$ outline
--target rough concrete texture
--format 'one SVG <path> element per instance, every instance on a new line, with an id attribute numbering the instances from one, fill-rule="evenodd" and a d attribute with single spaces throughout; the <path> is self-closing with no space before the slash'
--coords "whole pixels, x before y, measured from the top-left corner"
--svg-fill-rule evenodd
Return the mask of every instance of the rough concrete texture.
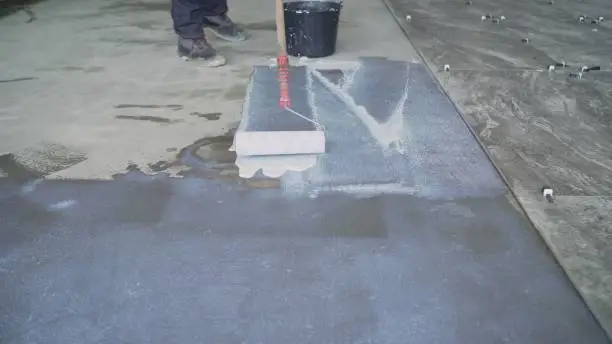
<path id="1" fill-rule="evenodd" d="M 570 342 L 608 343 L 608 339 L 556 261 L 509 196 L 501 180 L 447 98 L 440 91 L 422 65 L 378 59 L 361 59 L 357 71 L 311 71 L 319 78 L 313 84 L 314 102 L 334 148 L 318 160 L 316 168 L 300 173 L 286 173 L 280 180 L 260 179 L 245 181 L 238 177 L 226 154 L 232 138 L 213 138 L 183 150 L 176 163 L 191 168 L 182 179 L 146 175 L 137 170 L 118 176 L 112 181 L 31 180 L 19 183 L 12 181 L 13 170 L 0 185 L 1 271 L 4 285 L 0 292 L 0 340 L 11 343 L 130 342 L 309 343 L 517 343 L 547 343 Z M 383 126 L 390 121 L 401 128 L 392 145 L 380 139 L 376 124 Z M 383 102 L 389 90 L 370 76 L 377 74 L 380 80 L 396 80 L 406 86 Z M 366 112 L 357 115 L 341 93 L 352 94 Z M 344 85 L 344 92 L 333 92 L 334 85 Z"/>
<path id="2" fill-rule="evenodd" d="M 495 171 L 446 96 L 441 93 L 423 65 L 392 60 L 363 58 L 353 63 L 347 63 L 349 69 L 317 69 L 322 63 L 309 67 L 312 78 L 311 94 L 319 122 L 326 128 L 326 135 L 329 147 L 325 155 L 319 156 L 315 166 L 304 173 L 291 175 L 283 179 L 289 190 L 300 190 L 315 194 L 322 192 L 338 190 L 361 192 L 401 193 L 436 198 L 475 197 L 503 192 L 505 188 Z"/>
<path id="3" fill-rule="evenodd" d="M 251 39 L 238 45 L 222 42 L 211 37 L 212 42 L 229 60 L 229 66 L 217 69 L 198 68 L 197 64 L 185 63 L 176 57 L 176 39 L 171 28 L 168 1 L 73 1 L 51 0 L 32 6 L 38 19 L 28 24 L 26 14 L 18 13 L 0 20 L 0 95 L 0 154 L 9 153 L 16 155 L 25 165 L 32 162 L 22 153 L 43 146 L 61 147 L 61 151 L 87 157 L 80 163 L 53 173 L 48 178 L 108 179 L 115 173 L 124 171 L 129 163 L 149 171 L 148 164 L 173 158 L 177 150 L 207 136 L 218 135 L 235 126 L 239 119 L 248 81 L 253 65 L 267 65 L 277 54 L 273 0 L 261 0 L 235 4 L 231 9 L 232 18 L 245 25 L 252 35 Z M 345 5 L 340 26 L 337 58 L 349 59 L 358 56 L 381 56 L 408 59 L 417 56 L 410 45 L 404 41 L 385 8 L 378 3 L 359 1 Z"/>
<path id="4" fill-rule="evenodd" d="M 344 192 L 329 193 L 315 197 L 285 197 L 283 189 L 272 183 L 247 184 L 239 178 L 224 177 L 233 168 L 209 161 L 189 162 L 189 154 L 184 154 L 185 164 L 192 164 L 200 174 L 183 178 L 151 177 L 137 171 L 116 177 L 114 181 L 82 181 L 48 180 L 19 185 L 6 180 L 0 181 L 0 343 L 180 343 L 203 342 L 226 343 L 515 343 L 608 343 L 607 338 L 529 223 L 516 210 L 503 191 L 484 196 L 442 200 L 403 195 L 381 195 L 357 198 Z"/>
<path id="5" fill-rule="evenodd" d="M 546 1 L 522 2 L 501 0 L 468 2 L 440 0 L 431 1 L 387 0 L 407 35 L 423 56 L 448 94 L 452 98 L 502 171 L 522 205 L 608 333 L 612 333 L 612 238 L 605 234 L 610 225 L 609 201 L 612 194 L 612 128 L 609 114 L 612 108 L 611 45 L 612 29 L 607 19 L 612 18 L 612 11 L 607 1 L 561 1 L 550 3 Z M 554 204 L 545 203 L 539 193 L 544 185 L 550 185 L 561 198 Z M 602 70 L 586 72 L 581 79 L 575 79 L 579 66 L 598 67 Z M 553 72 L 548 72 L 548 64 L 559 64 Z M 492 20 L 503 16 L 507 18 L 497 24 Z M 581 16 L 588 16 L 584 23 L 577 20 Z M 442 70 L 447 63 L 450 67 L 449 73 Z"/>
<path id="6" fill-rule="evenodd" d="M 230 151 L 231 135 L 204 137 L 219 132 L 237 118 L 246 82 L 252 63 L 265 64 L 276 48 L 271 27 L 274 3 L 261 1 L 236 5 L 236 19 L 251 22 L 255 40 L 233 48 L 218 42 L 234 64 L 217 70 L 204 70 L 175 60 L 166 2 L 117 2 L 49 0 L 34 7 L 40 19 L 26 25 L 18 14 L 0 21 L 3 50 L 0 60 L 3 78 L 0 146 L 8 153 L 0 156 L 0 342 L 7 343 L 311 343 L 605 343 L 609 341 L 564 274 L 506 192 L 499 179 L 483 179 L 483 193 L 416 195 L 360 192 L 356 195 L 343 189 L 315 194 L 290 188 L 300 174 L 289 174 L 280 179 L 240 179 Z M 337 58 L 349 60 L 368 55 L 410 60 L 415 56 L 380 2 L 357 0 L 346 4 Z M 366 117 L 354 116 L 350 121 L 367 140 L 376 136 L 376 126 L 361 125 Z M 438 101 L 445 101 L 430 80 L 424 94 Z M 448 111 L 450 103 L 447 98 L 439 119 L 459 123 Z M 475 143 L 461 136 L 448 139 L 465 140 L 463 149 L 481 158 L 485 155 L 468 149 Z M 444 181 L 456 178 L 446 165 L 446 174 L 429 176 Z M 142 173 L 161 170 L 184 177 L 178 178 Z M 361 106 L 386 108 L 382 102 L 366 101 Z M 339 91 L 329 101 L 346 102 Z M 432 143 L 417 135 L 419 145 Z M 32 55 L 33 47 L 47 56 Z M 471 170 L 458 170 L 461 179 Z M 430 177 L 422 170 L 409 173 Z M 377 138 L 376 144 L 394 141 Z M 130 160 L 129 172 L 121 173 Z"/>

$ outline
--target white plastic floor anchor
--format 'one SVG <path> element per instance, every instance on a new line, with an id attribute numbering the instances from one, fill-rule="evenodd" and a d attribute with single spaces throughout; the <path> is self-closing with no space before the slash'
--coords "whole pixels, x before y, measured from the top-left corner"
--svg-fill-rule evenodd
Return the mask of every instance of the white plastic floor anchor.
<path id="1" fill-rule="evenodd" d="M 554 201 L 554 197 L 553 199 L 554 194 L 553 193 L 553 189 L 550 187 L 546 186 L 542 188 L 542 194 L 545 200 L 546 199 L 549 203 L 553 203 Z"/>

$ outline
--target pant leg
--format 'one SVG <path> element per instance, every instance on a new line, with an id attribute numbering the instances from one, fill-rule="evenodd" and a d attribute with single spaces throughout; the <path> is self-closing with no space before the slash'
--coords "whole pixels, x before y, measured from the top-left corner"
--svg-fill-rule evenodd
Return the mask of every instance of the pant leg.
<path id="1" fill-rule="evenodd" d="M 202 13 L 206 16 L 217 16 L 226 14 L 228 10 L 227 0 L 200 0 L 201 4 Z"/>
<path id="2" fill-rule="evenodd" d="M 196 39 L 204 37 L 203 24 L 203 17 L 202 4 L 208 0 L 171 0 L 171 15 L 175 32 L 181 37 L 187 39 Z"/>

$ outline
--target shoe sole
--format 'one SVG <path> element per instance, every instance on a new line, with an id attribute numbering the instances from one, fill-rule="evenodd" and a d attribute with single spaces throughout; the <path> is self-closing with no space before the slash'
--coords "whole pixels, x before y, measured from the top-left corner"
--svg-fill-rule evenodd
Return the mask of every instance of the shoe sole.
<path id="1" fill-rule="evenodd" d="M 180 58 L 184 61 L 196 61 L 201 62 L 204 66 L 213 68 L 215 67 L 219 67 L 224 65 L 227 64 L 227 60 L 225 57 L 221 56 L 218 55 L 213 58 L 209 59 L 199 58 L 191 58 L 188 56 L 180 56 Z"/>

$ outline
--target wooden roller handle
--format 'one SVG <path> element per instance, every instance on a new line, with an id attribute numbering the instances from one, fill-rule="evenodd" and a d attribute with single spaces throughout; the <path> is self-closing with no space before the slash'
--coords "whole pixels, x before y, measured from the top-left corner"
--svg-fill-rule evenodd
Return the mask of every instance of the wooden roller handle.
<path id="1" fill-rule="evenodd" d="M 284 13 L 283 0 L 276 0 L 276 23 L 277 39 L 279 47 L 279 54 L 277 58 L 277 63 L 280 95 L 279 104 L 281 108 L 288 108 L 291 104 L 289 93 L 288 79 L 289 77 L 289 67 L 288 58 L 286 54 L 286 43 L 285 26 Z"/>
<path id="2" fill-rule="evenodd" d="M 283 0 L 276 0 L 276 23 L 277 39 L 279 47 L 280 55 L 286 55 L 286 43 L 285 26 L 284 9 L 283 4 Z"/>

